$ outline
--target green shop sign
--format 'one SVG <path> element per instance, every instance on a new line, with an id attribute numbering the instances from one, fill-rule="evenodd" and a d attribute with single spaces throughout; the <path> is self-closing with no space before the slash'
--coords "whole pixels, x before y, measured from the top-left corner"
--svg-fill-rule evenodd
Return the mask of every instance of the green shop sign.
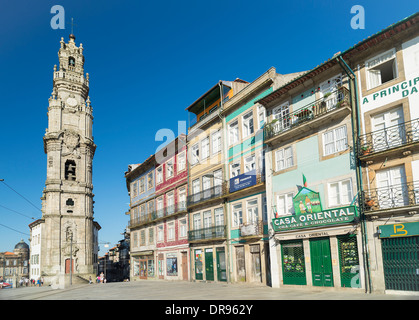
<path id="1" fill-rule="evenodd" d="M 329 210 L 323 210 L 320 201 L 319 193 L 311 190 L 305 187 L 303 187 L 293 199 L 295 214 L 291 216 L 278 217 L 272 220 L 274 232 L 277 232 L 303 228 L 349 223 L 354 221 L 354 218 L 358 216 L 358 214 L 355 206 L 349 206 L 331 209 Z"/>
<path id="2" fill-rule="evenodd" d="M 385 225 L 379 226 L 379 238 L 405 237 L 412 236 L 418 236 L 419 234 L 419 222 L 411 222 L 409 223 L 402 223 L 389 225 Z"/>

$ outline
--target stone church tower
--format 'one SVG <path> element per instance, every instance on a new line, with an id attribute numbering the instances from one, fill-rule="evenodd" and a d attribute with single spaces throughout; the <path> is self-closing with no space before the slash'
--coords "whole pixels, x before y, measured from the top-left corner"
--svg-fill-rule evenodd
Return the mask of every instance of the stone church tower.
<path id="1" fill-rule="evenodd" d="M 45 281 L 69 280 L 70 268 L 72 262 L 72 282 L 78 281 L 82 278 L 95 277 L 97 272 L 98 238 L 99 224 L 93 220 L 93 204 L 92 163 L 96 147 L 93 140 L 92 131 L 93 116 L 91 103 L 89 97 L 89 73 L 84 74 L 84 60 L 82 43 L 78 48 L 75 42 L 75 37 L 72 33 L 67 44 L 61 37 L 59 55 L 59 68 L 54 65 L 53 82 L 53 91 L 49 99 L 48 116 L 48 126 L 44 138 L 44 150 L 47 155 L 47 176 L 42 199 L 43 224 L 41 239 L 41 276 L 45 276 Z"/>

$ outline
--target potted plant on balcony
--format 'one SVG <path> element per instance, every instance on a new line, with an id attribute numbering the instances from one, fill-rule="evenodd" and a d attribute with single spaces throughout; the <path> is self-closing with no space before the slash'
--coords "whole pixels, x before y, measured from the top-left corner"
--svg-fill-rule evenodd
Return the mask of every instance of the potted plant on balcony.
<path id="1" fill-rule="evenodd" d="M 362 156 L 363 155 L 367 155 L 371 153 L 371 146 L 365 146 L 367 145 L 361 147 Z"/>
<path id="2" fill-rule="evenodd" d="M 278 121 L 278 119 L 273 119 L 271 122 L 266 124 L 265 127 L 265 134 L 266 138 L 269 138 L 275 135 L 275 125 Z"/>
<path id="3" fill-rule="evenodd" d="M 367 197 L 365 200 L 365 206 L 367 210 L 371 210 L 371 209 L 374 205 L 374 200 L 371 199 Z"/>

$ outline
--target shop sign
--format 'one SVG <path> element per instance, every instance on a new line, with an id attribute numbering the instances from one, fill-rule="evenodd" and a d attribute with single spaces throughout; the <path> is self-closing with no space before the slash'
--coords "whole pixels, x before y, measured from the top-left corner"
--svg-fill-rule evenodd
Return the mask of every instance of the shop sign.
<path id="1" fill-rule="evenodd" d="M 297 194 L 293 199 L 294 208 L 296 215 L 308 213 L 318 213 L 322 211 L 322 207 L 321 205 L 319 193 L 305 187 L 303 187 Z"/>
<path id="2" fill-rule="evenodd" d="M 274 231 L 279 232 L 288 230 L 332 225 L 353 222 L 355 217 L 359 215 L 358 214 L 355 206 L 349 206 L 345 207 L 337 208 L 314 213 L 302 213 L 289 216 L 280 217 L 272 220 L 273 226 Z"/>
<path id="3" fill-rule="evenodd" d="M 379 229 L 379 238 L 405 237 L 414 236 L 418 236 L 419 234 L 419 222 L 412 222 L 408 223 L 401 223 L 389 225 L 383 225 L 378 227 Z"/>
<path id="4" fill-rule="evenodd" d="M 230 189 L 229 187 L 230 192 L 234 192 L 251 186 L 256 185 L 256 170 L 252 170 L 243 174 L 242 174 L 230 179 Z"/>

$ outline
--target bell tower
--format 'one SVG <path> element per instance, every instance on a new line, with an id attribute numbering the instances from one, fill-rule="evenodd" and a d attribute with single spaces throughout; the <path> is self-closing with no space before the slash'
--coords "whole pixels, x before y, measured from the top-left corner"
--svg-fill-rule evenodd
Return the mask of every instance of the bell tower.
<path id="1" fill-rule="evenodd" d="M 84 56 L 82 43 L 77 47 L 74 34 L 70 34 L 68 44 L 61 38 L 58 55 L 60 67 L 54 66 L 53 77 L 53 90 L 49 99 L 48 116 L 48 127 L 44 136 L 44 151 L 47 156 L 47 175 L 42 200 L 42 218 L 44 222 L 41 240 L 41 276 L 53 282 L 63 278 L 68 280 L 71 271 L 72 281 L 82 278 L 95 277 L 97 272 L 98 239 L 97 234 L 100 227 L 93 217 L 93 204 L 92 163 L 95 152 L 96 146 L 93 140 L 92 131 L 93 118 L 92 107 L 89 97 L 89 73 L 84 74 Z"/>

